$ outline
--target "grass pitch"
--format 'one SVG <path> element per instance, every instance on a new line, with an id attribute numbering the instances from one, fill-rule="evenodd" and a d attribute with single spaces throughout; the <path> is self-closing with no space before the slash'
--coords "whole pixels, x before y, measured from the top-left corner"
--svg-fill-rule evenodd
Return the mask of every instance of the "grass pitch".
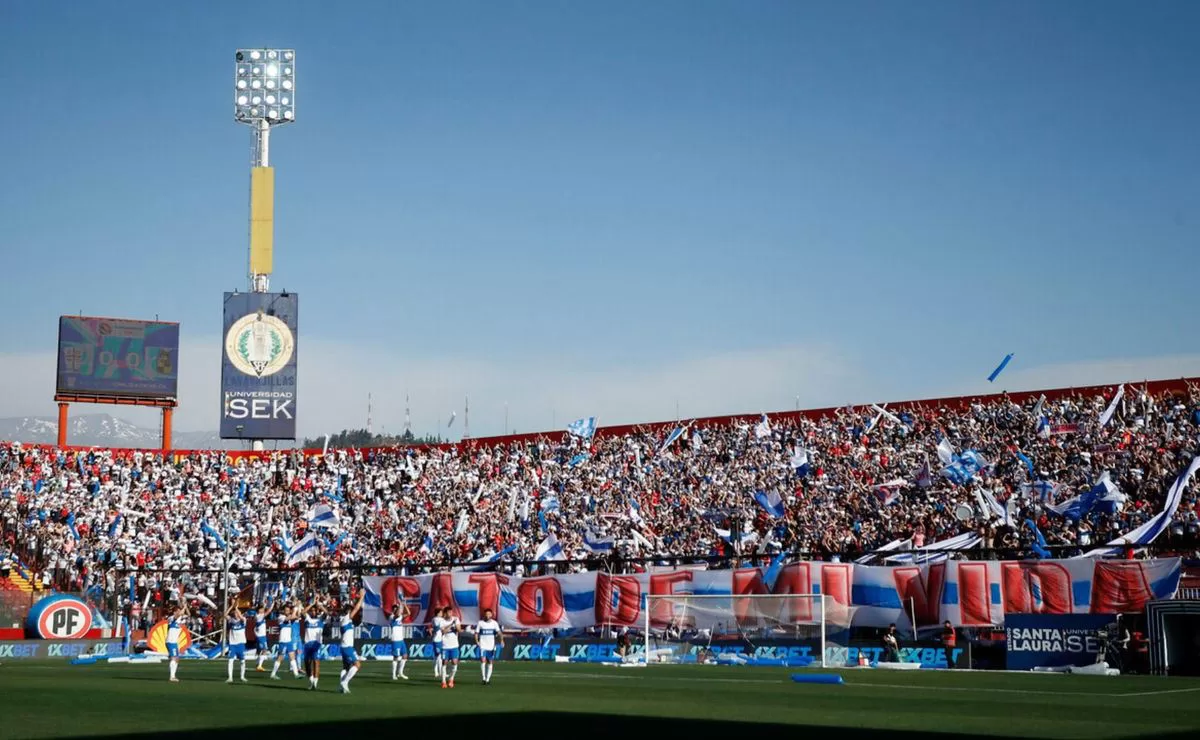
<path id="1" fill-rule="evenodd" d="M 361 736 L 402 733 L 455 739 L 478 734 L 500 738 L 519 732 L 559 738 L 604 736 L 616 740 L 634 740 L 643 733 L 689 740 L 696 737 L 781 736 L 921 740 L 987 736 L 995 738 L 1200 738 L 1200 680 L 1147 677 L 1094 677 L 1029 674 L 846 670 L 844 685 L 800 685 L 788 678 L 796 669 L 713 666 L 657 666 L 637 668 L 545 663 L 498 663 L 492 685 L 481 686 L 478 663 L 463 663 L 455 689 L 442 689 L 427 660 L 408 663 L 409 681 L 391 681 L 388 662 L 365 662 L 348 695 L 337 693 L 338 662 L 325 661 L 320 690 L 307 691 L 307 680 L 270 681 L 265 673 L 248 672 L 249 684 L 227 685 L 224 661 L 185 661 L 180 667 L 178 685 L 166 682 L 167 665 L 68 666 L 64 661 L 8 662 L 0 666 L 1 738 L 92 737 L 136 736 L 186 738 L 338 735 L 343 740 Z"/>

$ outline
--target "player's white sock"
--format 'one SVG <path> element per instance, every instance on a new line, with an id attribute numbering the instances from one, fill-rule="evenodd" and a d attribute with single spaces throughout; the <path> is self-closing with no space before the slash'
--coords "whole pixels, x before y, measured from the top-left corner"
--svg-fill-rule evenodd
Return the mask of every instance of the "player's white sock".
<path id="1" fill-rule="evenodd" d="M 296 658 L 292 657 L 289 660 L 290 669 L 294 675 L 298 676 L 300 672 L 297 663 Z"/>
<path id="2" fill-rule="evenodd" d="M 394 680 L 398 678 L 398 671 L 399 663 L 397 658 L 393 655 L 392 662 L 392 679 Z"/>
<path id="3" fill-rule="evenodd" d="M 257 659 L 257 664 L 256 668 L 261 669 L 266 659 L 266 652 L 259 652 Z"/>
<path id="4" fill-rule="evenodd" d="M 274 663 L 273 668 L 271 674 L 271 678 L 276 678 L 280 667 L 282 662 L 282 658 L 277 657 Z"/>
<path id="5" fill-rule="evenodd" d="M 407 662 L 407 658 L 401 656 L 399 663 L 399 673 L 402 677 L 405 675 L 404 672 L 405 666 Z"/>
<path id="6" fill-rule="evenodd" d="M 246 681 L 246 661 L 242 660 L 240 664 L 240 678 L 242 681 Z"/>
<path id="7" fill-rule="evenodd" d="M 176 677 L 177 665 L 176 660 L 172 659 L 169 664 L 169 678 L 173 679 Z"/>
<path id="8" fill-rule="evenodd" d="M 345 677 L 343 681 L 343 685 L 348 686 L 350 682 L 357 673 L 358 671 L 358 666 L 354 665 L 346 673 Z"/>
<path id="9" fill-rule="evenodd" d="M 494 663 L 490 662 L 487 665 L 487 672 L 486 679 L 489 683 L 491 680 L 494 668 Z"/>
<path id="10" fill-rule="evenodd" d="M 458 664 L 454 663 L 450 663 L 448 668 L 449 672 L 449 680 L 453 681 L 456 675 L 458 667 Z"/>
<path id="11" fill-rule="evenodd" d="M 443 667 L 443 663 L 442 658 L 439 656 L 435 658 L 435 662 L 434 669 L 435 677 L 444 677 Z"/>
<path id="12" fill-rule="evenodd" d="M 340 672 L 339 677 L 339 682 L 344 682 L 345 679 L 347 674 L 347 670 L 343 668 Z"/>
<path id="13" fill-rule="evenodd" d="M 485 662 L 481 662 L 481 676 L 484 681 L 488 680 L 487 679 L 487 672 L 488 664 Z"/>
<path id="14" fill-rule="evenodd" d="M 233 676 L 233 671 L 235 660 L 231 658 L 228 661 L 228 680 L 232 682 Z"/>

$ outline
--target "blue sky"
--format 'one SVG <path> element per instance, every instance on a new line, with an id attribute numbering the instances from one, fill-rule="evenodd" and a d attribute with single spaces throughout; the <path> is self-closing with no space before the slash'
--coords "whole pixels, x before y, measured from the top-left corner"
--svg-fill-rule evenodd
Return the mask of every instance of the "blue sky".
<path id="1" fill-rule="evenodd" d="M 400 427 L 407 391 L 418 431 L 435 429 L 471 395 L 473 434 L 501 432 L 507 402 L 510 428 L 528 432 L 590 413 L 609 423 L 698 415 L 892 399 L 997 389 L 983 379 L 1007 351 L 1017 355 L 997 386 L 1108 382 L 1200 372 L 1193 336 L 1200 159 L 1198 4 L 1187 2 L 649 2 L 244 3 L 6 3 L 0 11 L 0 140 L 0 252 L 8 278 L 0 295 L 0 355 L 18 392 L 0 400 L 0 415 L 51 413 L 56 316 L 72 313 L 172 319 L 183 323 L 182 429 L 216 428 L 221 292 L 244 285 L 250 132 L 232 121 L 232 51 L 248 45 L 297 48 L 297 123 L 272 137 L 277 186 L 275 286 L 300 293 L 300 430 L 310 434 L 365 422 L 367 390 L 375 395 L 375 426 Z"/>

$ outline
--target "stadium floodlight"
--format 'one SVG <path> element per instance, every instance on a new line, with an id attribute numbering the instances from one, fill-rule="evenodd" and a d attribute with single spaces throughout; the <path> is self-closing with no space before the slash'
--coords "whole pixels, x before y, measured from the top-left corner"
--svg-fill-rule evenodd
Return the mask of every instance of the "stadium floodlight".
<path id="1" fill-rule="evenodd" d="M 234 120 L 252 126 L 254 162 L 251 174 L 250 281 L 253 292 L 267 292 L 273 261 L 273 222 L 274 174 L 269 161 L 269 144 L 271 127 L 295 122 L 295 51 L 291 49 L 254 48 L 237 50 L 235 55 L 234 84 Z"/>

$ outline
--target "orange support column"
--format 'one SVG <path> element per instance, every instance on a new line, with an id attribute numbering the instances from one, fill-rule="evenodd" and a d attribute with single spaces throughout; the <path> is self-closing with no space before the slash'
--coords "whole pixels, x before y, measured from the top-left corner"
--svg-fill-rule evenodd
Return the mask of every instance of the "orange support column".
<path id="1" fill-rule="evenodd" d="M 172 423 L 173 409 L 170 407 L 164 407 L 162 410 L 162 451 L 169 451 L 171 448 L 172 432 Z"/>
<path id="2" fill-rule="evenodd" d="M 69 404 L 61 402 L 58 405 L 58 422 L 57 443 L 58 447 L 65 447 L 67 443 L 68 417 L 68 412 Z"/>

